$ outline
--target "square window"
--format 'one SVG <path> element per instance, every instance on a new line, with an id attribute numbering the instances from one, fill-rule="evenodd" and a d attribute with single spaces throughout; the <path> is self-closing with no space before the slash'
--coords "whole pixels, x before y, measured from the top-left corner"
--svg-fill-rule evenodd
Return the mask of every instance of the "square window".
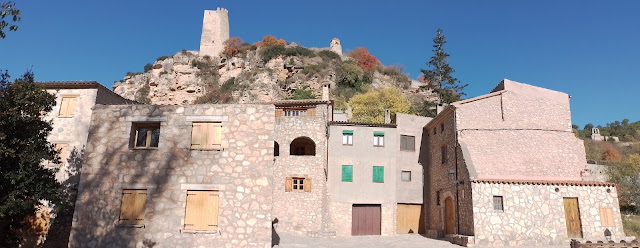
<path id="1" fill-rule="evenodd" d="M 74 114 L 77 102 L 77 97 L 62 97 L 59 112 L 58 117 L 68 118 L 74 116 Z"/>
<path id="2" fill-rule="evenodd" d="M 147 199 L 147 189 L 126 189 L 122 191 L 121 212 L 120 210 L 119 223 L 121 225 L 144 225 L 145 207 Z"/>
<path id="3" fill-rule="evenodd" d="M 343 130 L 342 144 L 345 145 L 353 145 L 353 131 L 351 130 Z"/>
<path id="4" fill-rule="evenodd" d="M 210 150 L 217 150 L 221 149 L 222 123 L 195 123 L 195 121 L 192 125 L 191 149 Z"/>
<path id="5" fill-rule="evenodd" d="M 159 143 L 160 129 L 160 123 L 133 123 L 132 128 L 132 147 L 137 148 L 157 148 Z"/>
<path id="6" fill-rule="evenodd" d="M 441 163 L 443 164 L 447 162 L 448 161 L 447 146 L 445 145 L 441 147 Z"/>
<path id="7" fill-rule="evenodd" d="M 401 135 L 400 144 L 400 150 L 405 151 L 415 151 L 415 137 L 413 136 L 405 135 Z"/>
<path id="8" fill-rule="evenodd" d="M 411 171 L 402 171 L 401 174 L 401 180 L 404 181 L 411 181 Z"/>
<path id="9" fill-rule="evenodd" d="M 185 216 L 184 225 L 184 229 L 188 230 L 209 231 L 218 231 L 219 191 L 199 190 L 189 190 L 187 192 Z"/>
<path id="10" fill-rule="evenodd" d="M 353 165 L 342 165 L 342 182 L 352 182 L 353 180 Z"/>
<path id="11" fill-rule="evenodd" d="M 285 185 L 285 192 L 310 192 L 311 190 L 311 180 L 310 178 L 302 177 L 288 177 L 290 178 L 286 178 Z"/>
<path id="12" fill-rule="evenodd" d="M 499 211 L 504 211 L 503 202 L 503 197 L 501 196 L 493 196 L 493 206 L 494 210 Z"/>
<path id="13" fill-rule="evenodd" d="M 384 145 L 384 132 L 374 132 L 373 143 L 374 146 L 379 147 L 383 147 Z"/>
<path id="14" fill-rule="evenodd" d="M 373 166 L 373 180 L 371 181 L 378 183 L 383 183 L 384 181 L 384 167 L 382 166 Z"/>

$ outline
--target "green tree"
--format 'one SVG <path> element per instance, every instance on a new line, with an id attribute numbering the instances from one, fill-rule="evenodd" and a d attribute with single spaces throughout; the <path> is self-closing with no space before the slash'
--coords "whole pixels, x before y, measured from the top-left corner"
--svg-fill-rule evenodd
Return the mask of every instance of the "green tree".
<path id="1" fill-rule="evenodd" d="M 397 113 L 409 113 L 411 103 L 400 91 L 394 88 L 384 88 L 386 89 L 372 90 L 363 94 L 358 94 L 352 97 L 349 101 L 350 106 L 353 108 L 353 115 L 350 121 L 361 122 L 384 123 L 384 113 L 385 109 L 389 108 L 393 117 Z"/>
<path id="2" fill-rule="evenodd" d="M 305 88 L 303 89 L 297 89 L 294 91 L 293 98 L 294 100 L 311 99 L 315 99 L 316 97 L 313 91 L 309 89 Z"/>
<path id="3" fill-rule="evenodd" d="M 609 181 L 617 184 L 619 201 L 620 201 L 621 208 L 629 212 L 633 212 L 638 213 L 638 204 L 640 204 L 640 181 L 640 154 L 633 155 L 630 155 L 624 162 L 616 163 L 608 167 L 608 171 Z"/>
<path id="4" fill-rule="evenodd" d="M 21 14 L 20 10 L 15 8 L 15 3 L 11 1 L 6 2 L 2 1 L 4 2 L 0 2 L 0 38 L 6 38 L 5 28 L 9 27 L 8 31 L 17 31 L 18 27 L 16 23 L 21 20 L 20 14 Z M 5 20 L 6 17 L 9 20 Z"/>
<path id="5" fill-rule="evenodd" d="M 42 205 L 41 201 L 45 200 L 55 204 L 59 203 L 61 198 L 61 186 L 55 179 L 55 170 L 46 168 L 41 164 L 47 160 L 60 163 L 58 153 L 51 144 L 47 141 L 47 137 L 52 129 L 51 122 L 42 119 L 43 113 L 50 112 L 55 104 L 55 97 L 34 84 L 33 74 L 29 72 L 11 83 L 7 71 L 1 74 L 0 85 L 0 247 L 15 247 L 20 238 L 13 231 L 23 229 L 23 220 L 28 216 L 33 215 L 37 206 Z"/>
<path id="6" fill-rule="evenodd" d="M 451 75 L 456 71 L 449 65 L 448 58 L 450 55 L 444 51 L 444 47 L 446 41 L 441 29 L 437 29 L 437 36 L 433 40 L 433 54 L 428 63 L 428 69 L 421 69 L 425 79 L 429 84 L 423 87 L 432 90 L 438 97 L 440 103 L 449 104 L 453 102 L 461 100 L 461 97 L 465 95 L 463 89 L 469 85 L 465 84 L 461 84 L 459 80 Z M 425 103 L 421 108 L 433 108 L 436 103 Z M 432 111 L 422 110 L 420 113 L 432 114 Z"/>

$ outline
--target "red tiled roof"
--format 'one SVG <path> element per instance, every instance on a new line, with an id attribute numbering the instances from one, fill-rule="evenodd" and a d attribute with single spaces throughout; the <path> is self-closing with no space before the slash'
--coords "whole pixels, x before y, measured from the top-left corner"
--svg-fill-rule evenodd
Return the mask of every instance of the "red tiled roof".
<path id="1" fill-rule="evenodd" d="M 376 123 L 356 122 L 351 122 L 335 121 L 331 121 L 327 124 L 331 125 L 344 126 L 362 126 L 377 127 L 381 127 L 396 128 L 397 126 L 397 124 L 391 123 L 386 124 L 384 123 Z"/>
<path id="2" fill-rule="evenodd" d="M 470 182 L 477 183 L 503 184 L 514 184 L 537 185 L 549 185 L 572 186 L 596 186 L 613 187 L 617 186 L 615 184 L 607 182 L 583 181 L 562 181 L 548 180 L 550 181 L 544 180 L 500 180 L 483 179 L 479 180 L 473 180 Z"/>

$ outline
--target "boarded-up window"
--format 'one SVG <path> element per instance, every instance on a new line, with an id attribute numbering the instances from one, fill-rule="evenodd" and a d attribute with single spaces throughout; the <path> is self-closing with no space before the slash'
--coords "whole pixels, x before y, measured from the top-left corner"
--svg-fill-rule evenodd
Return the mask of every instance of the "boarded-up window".
<path id="1" fill-rule="evenodd" d="M 135 148 L 157 148 L 159 144 L 160 128 L 160 123 L 133 123 L 133 128 L 135 132 L 133 139 L 133 143 Z"/>
<path id="2" fill-rule="evenodd" d="M 401 180 L 404 181 L 411 181 L 411 171 L 402 171 L 401 174 Z"/>
<path id="3" fill-rule="evenodd" d="M 383 147 L 384 145 L 384 132 L 374 132 L 373 143 L 373 145 L 379 147 Z"/>
<path id="4" fill-rule="evenodd" d="M 615 226 L 615 224 L 613 216 L 613 212 L 612 208 L 600 208 L 600 214 L 601 222 L 602 226 L 607 227 L 611 227 Z"/>
<path id="5" fill-rule="evenodd" d="M 219 191 L 187 191 L 185 220 L 184 227 L 187 230 L 210 231 L 218 231 L 218 221 Z"/>
<path id="6" fill-rule="evenodd" d="M 401 135 L 400 144 L 400 150 L 409 151 L 415 151 L 415 137 L 413 136 L 405 135 Z"/>
<path id="7" fill-rule="evenodd" d="M 445 145 L 441 147 L 441 163 L 445 164 L 448 160 L 447 153 L 447 146 Z"/>
<path id="8" fill-rule="evenodd" d="M 58 117 L 73 117 L 77 102 L 77 97 L 62 97 L 61 102 L 59 113 Z"/>
<path id="9" fill-rule="evenodd" d="M 147 189 L 125 189 L 122 193 L 121 212 L 120 210 L 119 225 L 144 225 L 145 208 L 147 197 Z"/>
<path id="10" fill-rule="evenodd" d="M 345 182 L 352 182 L 353 180 L 353 165 L 342 165 L 342 181 Z"/>
<path id="11" fill-rule="evenodd" d="M 384 167 L 382 166 L 373 166 L 373 182 L 382 183 L 384 182 Z"/>
<path id="12" fill-rule="evenodd" d="M 503 197 L 501 196 L 493 196 L 493 206 L 494 210 L 501 211 L 505 210 L 504 209 L 503 204 Z"/>
<path id="13" fill-rule="evenodd" d="M 191 149 L 201 149 L 205 150 L 210 149 L 221 149 L 221 145 L 222 127 L 221 123 L 193 123 L 192 134 L 192 140 Z"/>
<path id="14" fill-rule="evenodd" d="M 310 178 L 300 177 L 287 177 L 285 181 L 285 192 L 297 191 L 302 192 L 310 192 L 312 187 Z"/>

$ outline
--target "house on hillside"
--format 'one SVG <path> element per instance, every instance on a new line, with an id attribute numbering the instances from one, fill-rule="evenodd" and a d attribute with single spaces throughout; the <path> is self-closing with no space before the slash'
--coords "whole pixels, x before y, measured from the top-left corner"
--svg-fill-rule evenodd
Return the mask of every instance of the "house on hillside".
<path id="1" fill-rule="evenodd" d="M 424 188 L 424 224 L 427 235 L 431 237 L 445 237 L 455 243 L 469 246 L 478 245 L 501 246 L 533 245 L 537 246 L 567 244 L 572 239 L 605 240 L 605 233 L 610 231 L 612 240 L 621 240 L 624 236 L 615 184 L 583 181 L 581 174 L 586 164 L 584 145 L 571 131 L 569 96 L 564 93 L 520 83 L 505 79 L 489 94 L 453 103 L 424 127 L 420 159 L 425 171 Z"/>
<path id="2" fill-rule="evenodd" d="M 417 163 L 421 138 L 422 128 L 431 118 L 396 113 L 396 123 L 390 123 L 389 111 L 385 123 L 329 122 L 328 190 L 330 198 L 329 205 L 333 228 L 338 236 L 361 235 L 392 235 L 398 233 L 417 233 L 419 229 L 422 201 L 422 167 Z"/>

